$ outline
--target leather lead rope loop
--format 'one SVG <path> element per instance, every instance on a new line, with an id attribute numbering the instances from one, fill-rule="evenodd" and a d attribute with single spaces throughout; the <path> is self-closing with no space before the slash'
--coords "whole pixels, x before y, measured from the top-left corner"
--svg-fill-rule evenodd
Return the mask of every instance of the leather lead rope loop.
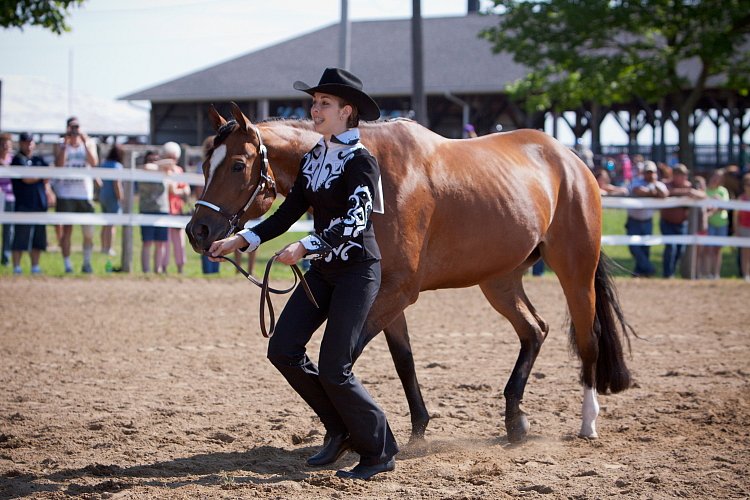
<path id="1" fill-rule="evenodd" d="M 246 271 L 231 258 L 224 256 L 222 258 L 232 263 L 235 267 L 244 277 L 257 286 L 261 287 L 260 310 L 260 326 L 262 335 L 266 338 L 273 336 L 276 324 L 275 319 L 275 314 L 271 300 L 270 294 L 285 294 L 294 290 L 298 283 L 301 283 L 308 298 L 317 309 L 319 307 L 300 268 L 295 264 L 291 265 L 295 281 L 291 287 L 284 289 L 276 289 L 270 286 L 270 282 L 269 278 L 272 265 L 278 259 L 276 254 L 267 263 L 262 282 L 259 281 Z M 269 315 L 270 323 L 270 329 L 267 329 L 265 320 L 266 310 L 266 302 Z"/>

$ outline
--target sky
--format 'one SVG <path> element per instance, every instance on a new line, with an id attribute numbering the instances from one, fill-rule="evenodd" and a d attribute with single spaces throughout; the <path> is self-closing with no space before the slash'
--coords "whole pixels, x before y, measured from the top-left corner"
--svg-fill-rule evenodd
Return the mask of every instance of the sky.
<path id="1" fill-rule="evenodd" d="M 1 74 L 40 76 L 67 88 L 106 98 L 117 98 L 315 30 L 340 21 L 341 0 L 87 0 L 81 8 L 72 9 L 69 21 L 72 31 L 59 36 L 38 28 L 0 29 L 0 45 L 5 55 Z M 409 18 L 412 13 L 412 0 L 348 0 L 349 19 L 353 21 L 392 18 Z M 422 0 L 422 16 L 427 17 L 465 15 L 468 0 Z"/>
<path id="2" fill-rule="evenodd" d="M 71 9 L 68 20 L 72 31 L 59 36 L 37 27 L 0 29 L 0 44 L 5 56 L 0 67 L 0 76 L 19 75 L 39 77 L 62 88 L 106 99 L 115 99 L 191 73 L 339 22 L 341 14 L 341 0 L 87 0 L 81 8 Z M 350 21 L 398 18 L 409 18 L 412 14 L 412 0 L 348 0 Z M 466 14 L 468 0 L 421 0 L 422 17 L 457 16 Z M 603 143 L 627 143 L 627 137 L 609 117 L 604 124 Z M 699 142 L 713 143 L 717 136 L 705 119 L 699 130 Z M 560 139 L 568 145 L 575 139 L 566 127 L 560 125 Z M 676 142 L 676 129 L 667 128 L 667 141 Z M 492 7 L 492 0 L 480 0 L 481 10 Z M 645 143 L 650 142 L 650 129 L 646 128 L 641 139 Z M 726 130 L 719 137 L 726 142 Z"/>

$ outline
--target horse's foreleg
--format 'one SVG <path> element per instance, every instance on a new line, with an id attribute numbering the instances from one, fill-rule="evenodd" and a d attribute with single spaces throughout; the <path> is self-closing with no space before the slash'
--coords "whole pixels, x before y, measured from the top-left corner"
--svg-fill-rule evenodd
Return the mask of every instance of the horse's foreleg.
<path id="1" fill-rule="evenodd" d="M 384 331 L 390 352 L 403 387 L 409 407 L 411 417 L 412 429 L 410 442 L 423 440 L 425 431 L 430 419 L 421 392 L 416 373 L 405 316 L 403 311 Z"/>
<path id="2" fill-rule="evenodd" d="M 505 426 L 509 442 L 520 442 L 527 436 L 529 425 L 525 412 L 521 408 L 521 404 L 526 385 L 533 365 L 549 330 L 547 323 L 538 315 L 526 295 L 522 285 L 521 274 L 479 284 L 483 292 L 493 307 L 510 321 L 519 337 L 521 348 L 511 376 L 504 389 L 504 396 L 506 400 Z"/>

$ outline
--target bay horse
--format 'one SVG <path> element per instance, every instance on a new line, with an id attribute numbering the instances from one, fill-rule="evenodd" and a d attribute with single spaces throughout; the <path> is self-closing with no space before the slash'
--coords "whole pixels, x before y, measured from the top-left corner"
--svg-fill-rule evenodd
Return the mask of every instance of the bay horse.
<path id="1" fill-rule="evenodd" d="M 524 291 L 522 279 L 527 269 L 541 258 L 556 273 L 565 296 L 570 316 L 570 341 L 581 362 L 583 392 L 581 437 L 597 438 L 598 393 L 619 392 L 629 387 L 632 380 L 624 359 L 622 339 L 628 342 L 631 329 L 625 320 L 600 246 L 602 215 L 598 184 L 586 165 L 566 147 L 542 132 L 527 129 L 469 139 L 445 139 L 409 119 L 360 124 L 361 141 L 380 163 L 385 213 L 371 215 L 382 256 L 382 285 L 366 321 L 357 357 L 371 339 L 383 330 L 409 405 L 412 425 L 411 439 L 422 439 L 430 418 L 417 380 L 404 311 L 422 291 L 478 285 L 493 308 L 509 320 L 520 339 L 520 352 L 504 391 L 506 403 L 505 425 L 509 442 L 523 441 L 529 430 L 528 420 L 520 405 L 531 369 L 550 328 L 540 317 Z M 205 253 L 212 243 L 268 211 L 278 192 L 287 194 L 299 170 L 300 158 L 320 139 L 310 121 L 282 120 L 253 123 L 232 103 L 232 120 L 227 121 L 211 106 L 208 114 L 217 134 L 203 165 L 206 183 L 202 199 L 186 228 L 191 245 L 197 253 Z"/>

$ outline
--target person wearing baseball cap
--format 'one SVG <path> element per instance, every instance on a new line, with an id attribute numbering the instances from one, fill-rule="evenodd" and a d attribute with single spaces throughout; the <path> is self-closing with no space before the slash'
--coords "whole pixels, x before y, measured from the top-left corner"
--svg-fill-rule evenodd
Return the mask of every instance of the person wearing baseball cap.
<path id="1" fill-rule="evenodd" d="M 688 235 L 688 225 L 689 207 L 673 207 L 661 209 L 659 222 L 661 235 Z M 693 188 L 689 178 L 689 171 L 684 164 L 678 163 L 672 169 L 672 179 L 665 183 L 670 197 L 674 196 L 687 197 L 698 199 L 705 198 L 705 192 Z M 663 278 L 669 278 L 673 277 L 684 249 L 684 245 L 665 243 L 663 255 Z"/>
<path id="2" fill-rule="evenodd" d="M 634 180 L 630 187 L 630 195 L 634 197 L 651 197 L 664 198 L 668 196 L 668 189 L 662 182 L 658 180 L 656 164 L 652 161 L 646 161 L 643 170 L 642 175 Z M 649 208 L 627 209 L 628 215 L 626 225 L 626 231 L 628 235 L 636 235 L 641 236 L 653 234 L 653 216 L 656 209 Z M 655 268 L 650 259 L 650 247 L 643 245 L 629 245 L 629 250 L 635 261 L 634 275 L 640 277 L 649 277 L 655 275 Z"/>
<path id="3" fill-rule="evenodd" d="M 32 274 L 40 274 L 40 254 L 47 248 L 46 231 L 45 225 L 16 224 L 11 248 L 14 274 L 22 274 L 21 262 L 22 252 L 30 252 Z M 47 212 L 48 204 L 53 201 L 55 196 L 47 179 L 31 178 L 13 178 L 13 189 L 16 197 L 15 212 Z M 48 166 L 47 162 L 40 156 L 34 154 L 35 144 L 33 137 L 30 133 L 22 132 L 19 136 L 19 150 L 14 156 L 11 162 L 13 166 L 33 167 L 40 166 Z"/>

